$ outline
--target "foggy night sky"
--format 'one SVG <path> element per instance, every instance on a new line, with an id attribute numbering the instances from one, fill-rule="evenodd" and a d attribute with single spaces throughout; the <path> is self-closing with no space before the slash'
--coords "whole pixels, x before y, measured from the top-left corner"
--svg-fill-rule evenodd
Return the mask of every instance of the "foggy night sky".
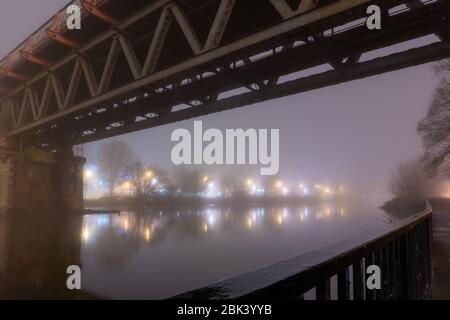
<path id="1" fill-rule="evenodd" d="M 422 152 L 420 140 L 415 131 L 417 122 L 425 115 L 434 88 L 437 82 L 430 69 L 431 64 L 419 66 L 292 96 L 255 105 L 202 117 L 204 127 L 225 128 L 280 128 L 280 173 L 290 183 L 324 181 L 340 181 L 364 193 L 378 198 L 387 196 L 386 186 L 392 171 L 399 162 L 418 156 Z M 8 53 L 66 4 L 68 0 L 0 0 L 0 58 Z M 146 162 L 163 166 L 169 169 L 171 147 L 170 137 L 172 130 L 180 127 L 193 128 L 193 120 L 189 120 L 120 137 L 131 144 L 137 156 Z M 99 142 L 85 146 L 89 162 L 93 162 Z"/>

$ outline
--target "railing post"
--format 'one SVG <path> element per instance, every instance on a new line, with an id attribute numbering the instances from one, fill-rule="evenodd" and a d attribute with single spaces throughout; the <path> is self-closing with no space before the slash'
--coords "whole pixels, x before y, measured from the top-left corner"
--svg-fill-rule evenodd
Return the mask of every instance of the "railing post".
<path id="1" fill-rule="evenodd" d="M 391 262 L 389 259 L 389 249 L 390 243 L 389 243 L 383 247 L 380 251 L 381 259 L 380 265 L 381 271 L 381 282 L 382 286 L 380 291 L 381 297 L 381 298 L 385 300 L 390 299 L 391 295 L 390 291 L 391 289 L 390 283 L 391 271 Z"/>
<path id="2" fill-rule="evenodd" d="M 366 281 L 366 275 L 364 271 L 364 281 L 365 295 L 365 299 L 368 300 L 375 300 L 375 294 L 374 290 L 370 290 L 367 288 Z M 370 252 L 364 259 L 364 270 L 367 270 L 367 267 L 373 264 L 374 262 L 373 252 Z"/>
<path id="3" fill-rule="evenodd" d="M 381 270 L 381 290 L 375 289 L 373 289 L 374 294 L 376 300 L 380 300 L 383 299 L 382 294 L 385 288 L 384 287 L 384 283 L 385 271 L 383 268 L 382 261 L 383 263 L 383 257 L 382 250 L 383 249 L 379 248 L 374 251 L 374 262 L 373 264 L 378 266 Z"/>
<path id="4" fill-rule="evenodd" d="M 324 281 L 320 283 L 316 286 L 316 300 L 329 300 L 331 299 L 330 288 L 330 278 L 329 278 Z"/>
<path id="5" fill-rule="evenodd" d="M 410 274 L 410 293 L 411 299 L 415 300 L 416 299 L 418 298 L 418 292 L 417 288 L 418 282 L 417 261 L 416 242 L 417 228 L 413 228 L 408 232 L 409 240 L 409 258 L 411 271 Z"/>
<path id="6" fill-rule="evenodd" d="M 400 255 L 400 251 L 399 238 L 395 238 L 393 241 L 392 250 L 392 260 L 394 264 L 393 267 L 393 272 L 391 276 L 391 285 L 393 289 L 393 299 L 397 300 L 400 299 L 401 290 L 401 286 L 400 282 L 401 278 L 400 276 L 401 274 Z"/>
<path id="7" fill-rule="evenodd" d="M 427 242 L 428 256 L 428 265 L 427 263 L 428 268 L 427 272 L 428 292 L 428 299 L 431 299 L 432 295 L 432 275 L 433 271 L 432 267 L 433 249 L 433 229 L 432 224 L 433 222 L 432 215 L 430 215 L 426 222 L 427 232 L 427 238 L 428 244 Z"/>
<path id="8" fill-rule="evenodd" d="M 338 273 L 338 300 L 349 300 L 350 296 L 350 286 L 349 271 L 349 267 L 346 267 L 345 269 Z"/>
<path id="9" fill-rule="evenodd" d="M 399 239 L 400 253 L 399 261 L 400 265 L 400 280 L 401 286 L 400 299 L 407 300 L 411 298 L 411 275 L 410 277 L 411 270 L 410 266 L 409 241 L 408 233 L 403 234 Z"/>
<path id="10" fill-rule="evenodd" d="M 360 259 L 354 263 L 352 268 L 353 274 L 353 296 L 354 300 L 364 300 L 365 277 L 365 273 L 363 267 L 362 260 Z"/>

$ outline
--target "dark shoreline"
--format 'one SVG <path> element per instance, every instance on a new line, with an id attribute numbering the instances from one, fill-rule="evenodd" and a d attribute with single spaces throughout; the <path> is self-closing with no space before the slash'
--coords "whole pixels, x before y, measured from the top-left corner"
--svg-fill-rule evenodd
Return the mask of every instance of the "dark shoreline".
<path id="1" fill-rule="evenodd" d="M 142 208 L 165 209 L 196 208 L 215 207 L 213 206 L 224 207 L 258 207 L 262 206 L 266 207 L 279 206 L 306 206 L 317 205 L 327 203 L 333 203 L 343 201 L 339 198 L 323 199 L 311 197 L 300 197 L 296 196 L 278 197 L 252 197 L 248 196 L 211 199 L 206 199 L 199 197 L 179 197 L 166 196 L 162 197 L 154 197 L 146 199 L 140 199 L 124 197 L 117 197 L 85 200 L 85 208 L 88 213 L 93 213 L 102 211 L 96 208 L 108 211 L 117 211 L 116 208 Z"/>

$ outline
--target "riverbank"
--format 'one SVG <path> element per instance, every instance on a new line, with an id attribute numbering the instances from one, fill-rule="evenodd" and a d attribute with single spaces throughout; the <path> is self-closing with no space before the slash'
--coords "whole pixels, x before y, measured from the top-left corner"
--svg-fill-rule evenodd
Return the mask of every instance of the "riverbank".
<path id="1" fill-rule="evenodd" d="M 298 206 L 300 205 L 309 206 L 340 201 L 343 199 L 337 198 L 324 199 L 313 197 L 286 196 L 282 197 L 255 197 L 242 195 L 244 196 L 240 196 L 221 198 L 183 197 L 179 196 L 158 196 L 142 199 L 130 197 L 107 197 L 96 199 L 89 199 L 85 200 L 85 209 L 92 210 L 96 208 L 107 208 L 112 210 L 119 208 L 147 207 L 168 209 L 175 208 L 199 208 L 211 206 L 243 207 L 278 206 Z"/>

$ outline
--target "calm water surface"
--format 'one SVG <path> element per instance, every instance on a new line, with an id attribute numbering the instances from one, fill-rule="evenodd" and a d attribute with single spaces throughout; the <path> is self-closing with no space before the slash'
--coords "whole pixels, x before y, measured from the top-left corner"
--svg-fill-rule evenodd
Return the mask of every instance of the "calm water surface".
<path id="1" fill-rule="evenodd" d="M 269 264 L 330 245 L 375 229 L 383 230 L 392 222 L 381 210 L 325 204 L 313 207 L 232 208 L 212 208 L 163 211 L 151 210 L 144 213 L 126 212 L 119 214 L 101 214 L 78 217 L 53 217 L 0 219 L 0 296 L 19 297 L 57 297 L 66 295 L 65 283 L 67 266 L 73 264 L 82 265 L 82 293 L 107 298 L 131 299 L 160 299 L 198 288 L 226 278 L 256 269 Z"/>

